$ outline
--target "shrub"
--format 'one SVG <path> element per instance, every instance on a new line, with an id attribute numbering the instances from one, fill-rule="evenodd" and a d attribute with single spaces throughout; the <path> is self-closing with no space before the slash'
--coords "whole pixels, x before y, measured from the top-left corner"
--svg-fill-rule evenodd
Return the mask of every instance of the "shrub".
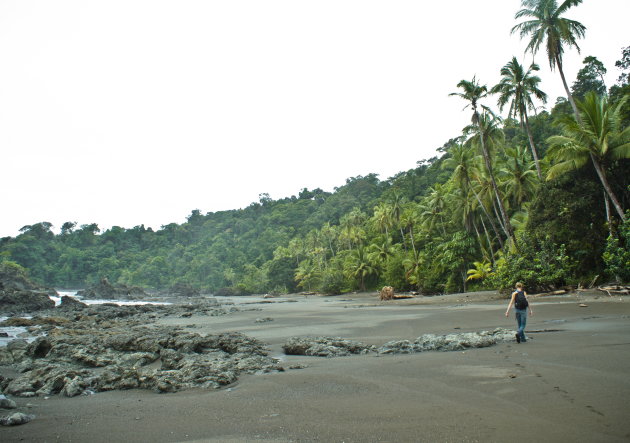
<path id="1" fill-rule="evenodd" d="M 612 235 L 608 237 L 605 250 L 603 254 L 603 259 L 606 266 L 605 271 L 611 277 L 620 282 L 630 282 L 630 218 L 627 218 L 625 222 L 619 227 L 618 237 Z M 630 211 L 627 211 L 627 217 L 630 217 Z"/>
<path id="2" fill-rule="evenodd" d="M 564 245 L 557 245 L 551 241 L 549 237 L 541 240 L 534 239 L 525 232 L 518 236 L 519 251 L 513 253 L 509 253 L 497 260 L 495 272 L 489 279 L 491 284 L 503 291 L 511 290 L 516 282 L 521 281 L 529 291 L 543 291 L 550 290 L 566 285 L 571 276 L 574 266 L 567 254 Z"/>

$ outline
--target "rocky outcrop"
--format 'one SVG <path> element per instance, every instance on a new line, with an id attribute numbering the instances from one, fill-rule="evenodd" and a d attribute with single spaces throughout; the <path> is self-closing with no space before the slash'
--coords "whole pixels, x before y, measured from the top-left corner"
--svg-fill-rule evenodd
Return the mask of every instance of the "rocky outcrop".
<path id="1" fill-rule="evenodd" d="M 353 354 L 365 354 L 369 353 L 388 354 L 406 354 L 430 351 L 453 351 L 486 347 L 502 342 L 514 341 L 514 331 L 498 328 L 492 331 L 486 331 L 452 334 L 443 335 L 425 334 L 412 341 L 407 340 L 391 341 L 379 347 L 341 338 L 319 337 L 292 337 L 282 346 L 286 355 L 299 355 L 329 357 L 345 356 Z"/>
<path id="2" fill-rule="evenodd" d="M 59 394 L 72 397 L 85 393 L 122 389 L 149 389 L 160 392 L 173 392 L 192 387 L 215 388 L 235 382 L 240 374 L 283 370 L 276 359 L 271 358 L 263 344 L 256 340 L 239 333 L 227 333 L 205 336 L 172 327 L 157 327 L 137 326 L 132 328 L 117 328 L 109 331 L 92 329 L 85 330 L 62 328 L 29 344 L 15 345 L 7 348 L 14 367 L 21 373 L 18 377 L 2 381 L 0 386 L 6 394 L 21 397 Z"/>
<path id="3" fill-rule="evenodd" d="M 76 295 L 86 299 L 124 300 L 129 300 L 146 299 L 151 296 L 139 287 L 131 287 L 124 285 L 112 285 L 107 278 L 102 278 L 99 283 L 82 291 L 78 291 Z"/>
<path id="4" fill-rule="evenodd" d="M 71 296 L 62 296 L 60 304 L 57 309 L 66 310 L 74 310 L 86 308 L 88 305 Z"/>
<path id="5" fill-rule="evenodd" d="M 23 313 L 36 311 L 53 308 L 55 303 L 49 298 L 49 295 L 57 295 L 56 291 L 39 285 L 28 278 L 25 269 L 11 262 L 0 263 L 0 313 L 6 314 Z"/>
<path id="6" fill-rule="evenodd" d="M 371 345 L 367 345 L 356 341 L 339 338 L 323 337 L 292 337 L 282 346 L 286 355 L 302 355 L 311 356 L 330 357 L 347 356 L 353 354 L 363 354 L 375 352 L 376 348 Z"/>
<path id="7" fill-rule="evenodd" d="M 5 426 L 12 426 L 19 425 L 27 423 L 32 420 L 36 416 L 32 415 L 26 414 L 19 412 L 17 412 L 10 415 L 4 417 L 0 417 L 0 425 Z"/>
<path id="8" fill-rule="evenodd" d="M 481 348 L 491 346 L 501 342 L 514 341 L 514 331 L 498 328 L 492 331 L 485 331 L 442 335 L 426 334 L 419 337 L 413 341 L 406 340 L 398 341 L 391 341 L 378 348 L 378 354 L 404 354 L 431 351 L 456 351 L 465 350 L 471 348 Z"/>

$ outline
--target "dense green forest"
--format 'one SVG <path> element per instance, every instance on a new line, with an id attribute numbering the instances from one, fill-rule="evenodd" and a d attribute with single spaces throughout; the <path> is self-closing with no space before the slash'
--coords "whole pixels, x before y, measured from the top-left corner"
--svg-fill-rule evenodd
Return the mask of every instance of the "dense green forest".
<path id="1" fill-rule="evenodd" d="M 392 285 L 397 291 L 417 289 L 425 293 L 444 293 L 479 288 L 508 288 L 520 279 L 531 291 L 597 281 L 630 280 L 630 85 L 630 46 L 622 49 L 615 67 L 621 73 L 615 85 L 604 84 L 605 66 L 593 55 L 587 57 L 571 85 L 565 79 L 562 62 L 565 50 L 578 48 L 578 40 L 585 37 L 586 27 L 565 17 L 582 1 L 524 0 L 512 32 L 520 34 L 530 53 L 544 52 L 568 94 L 546 110 L 542 107 L 549 100 L 538 76 L 539 65 L 523 66 L 516 57 L 497 68 L 502 80 L 492 87 L 474 77 L 460 81 L 445 100 L 459 100 L 472 121 L 460 134 L 447 134 L 438 155 L 384 181 L 374 174 L 350 178 L 333 192 L 303 189 L 297 196 L 274 200 L 265 194 L 245 209 L 203 214 L 194 209 L 183 224 L 169 224 L 156 231 L 139 226 L 129 229 L 114 227 L 102 232 L 96 224 L 82 225 L 67 221 L 56 235 L 48 222 L 24 226 L 17 237 L 0 238 L 0 263 L 26 268 L 33 279 L 55 287 L 76 287 L 91 284 L 106 276 L 112 282 L 164 289 L 183 284 L 220 294 L 310 291 L 333 293 Z"/>

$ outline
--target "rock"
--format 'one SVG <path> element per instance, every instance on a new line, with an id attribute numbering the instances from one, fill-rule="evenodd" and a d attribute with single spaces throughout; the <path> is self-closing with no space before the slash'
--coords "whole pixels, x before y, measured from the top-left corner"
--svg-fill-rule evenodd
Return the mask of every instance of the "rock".
<path id="1" fill-rule="evenodd" d="M 11 313 L 30 312 L 54 308 L 54 301 L 49 298 L 49 295 L 58 295 L 54 289 L 47 288 L 37 284 L 29 279 L 23 267 L 11 262 L 0 263 L 0 312 L 5 313 Z"/>
<path id="2" fill-rule="evenodd" d="M 79 376 L 75 376 L 75 377 L 71 379 L 67 377 L 64 380 L 64 386 L 60 392 L 63 395 L 67 397 L 74 397 L 79 395 L 83 393 L 86 387 L 86 384 L 83 379 Z"/>
<path id="3" fill-rule="evenodd" d="M 0 291 L 0 312 L 7 313 L 14 313 L 31 312 L 48 309 L 52 309 L 55 305 L 53 300 L 49 298 L 48 293 L 36 291 Z"/>
<path id="4" fill-rule="evenodd" d="M 500 342 L 509 342 L 513 340 L 514 335 L 513 331 L 498 328 L 493 331 L 487 331 L 442 335 L 426 334 L 417 338 L 414 342 L 407 340 L 391 341 L 379 347 L 345 339 L 325 337 L 306 338 L 292 337 L 282 346 L 286 355 L 300 355 L 330 357 L 344 356 L 354 354 L 366 354 L 374 352 L 380 354 L 406 354 L 430 351 L 452 351 L 491 346 Z"/>
<path id="5" fill-rule="evenodd" d="M 16 403 L 12 400 L 3 395 L 0 395 L 0 408 L 3 409 L 13 409 L 17 408 L 17 407 Z"/>
<path id="6" fill-rule="evenodd" d="M 499 342 L 509 342 L 513 340 L 513 331 L 507 330 L 502 328 L 498 328 L 493 331 L 487 331 L 464 333 L 442 335 L 426 334 L 417 338 L 413 343 L 407 340 L 389 342 L 378 348 L 378 354 L 401 354 L 432 351 L 454 351 L 491 346 Z"/>
<path id="7" fill-rule="evenodd" d="M 85 299 L 111 299 L 116 300 L 141 299 L 151 297 L 142 288 L 136 287 L 129 287 L 125 285 L 117 285 L 115 286 L 110 283 L 107 278 L 102 278 L 98 284 L 81 291 L 77 291 L 77 295 Z"/>
<path id="8" fill-rule="evenodd" d="M 86 308 L 88 305 L 71 296 L 62 296 L 60 306 L 59 304 L 58 309 L 67 310 L 80 310 Z"/>
<path id="9" fill-rule="evenodd" d="M 22 352 L 22 361 L 12 366 L 22 373 L 16 378 L 2 382 L 0 386 L 6 393 L 21 397 L 34 395 L 45 396 L 58 394 L 70 397 L 74 397 L 88 391 L 104 391 L 118 389 L 150 389 L 159 392 L 173 392 L 194 387 L 207 388 L 216 388 L 235 382 L 240 374 L 283 370 L 276 359 L 269 357 L 266 347 L 257 340 L 239 333 L 227 333 L 204 336 L 177 327 L 134 325 L 140 319 L 123 317 L 104 321 L 100 316 L 80 315 L 75 322 L 53 330 L 48 336 L 37 338 L 32 344 L 24 344 L 15 349 Z M 89 314 L 93 307 L 89 307 L 84 313 Z"/>
<path id="10" fill-rule="evenodd" d="M 21 425 L 30 422 L 36 416 L 32 415 L 28 415 L 20 412 L 17 412 L 13 414 L 5 417 L 0 417 L 0 425 L 4 426 L 8 426 Z"/>
<path id="11" fill-rule="evenodd" d="M 362 343 L 350 340 L 340 338 L 322 337 L 308 337 L 304 338 L 296 337 L 292 337 L 282 346 L 286 355 L 301 355 L 330 357 L 345 356 L 353 354 L 366 354 L 371 352 L 375 352 L 376 348 L 372 345 L 366 345 Z"/>

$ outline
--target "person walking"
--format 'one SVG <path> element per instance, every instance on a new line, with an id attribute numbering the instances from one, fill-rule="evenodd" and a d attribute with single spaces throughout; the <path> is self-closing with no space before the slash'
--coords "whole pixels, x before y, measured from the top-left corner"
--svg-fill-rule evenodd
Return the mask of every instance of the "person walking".
<path id="1" fill-rule="evenodd" d="M 510 301 L 504 316 L 508 317 L 510 309 L 514 304 L 516 318 L 518 329 L 516 335 L 517 343 L 526 342 L 527 340 L 524 332 L 527 321 L 527 311 L 529 308 L 529 316 L 534 316 L 526 293 L 523 289 L 523 284 L 519 282 L 515 286 L 516 290 L 512 293 Z"/>

